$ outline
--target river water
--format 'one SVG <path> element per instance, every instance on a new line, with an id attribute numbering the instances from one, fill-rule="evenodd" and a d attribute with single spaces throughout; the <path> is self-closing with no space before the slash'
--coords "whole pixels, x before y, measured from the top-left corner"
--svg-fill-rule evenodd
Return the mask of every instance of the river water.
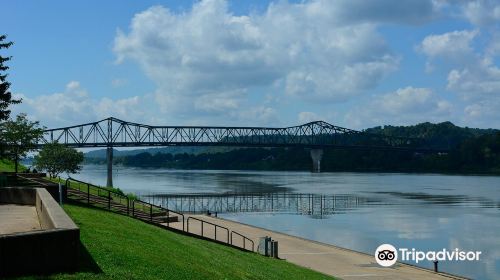
<path id="1" fill-rule="evenodd" d="M 439 270 L 476 279 L 500 279 L 500 177 L 490 176 L 468 176 L 421 174 L 354 173 L 269 172 L 245 171 L 207 171 L 133 168 L 114 166 L 114 185 L 127 192 L 132 192 L 152 201 L 177 210 L 202 212 L 208 210 L 215 212 L 221 217 L 363 252 L 372 254 L 380 244 L 389 243 L 398 248 L 414 248 L 420 251 L 438 251 L 444 248 L 450 250 L 481 251 L 480 261 L 444 261 L 439 263 Z M 85 165 L 81 173 L 72 177 L 103 186 L 106 181 L 106 170 L 104 165 Z M 432 268 L 432 262 L 424 261 L 417 264 L 423 267 Z"/>

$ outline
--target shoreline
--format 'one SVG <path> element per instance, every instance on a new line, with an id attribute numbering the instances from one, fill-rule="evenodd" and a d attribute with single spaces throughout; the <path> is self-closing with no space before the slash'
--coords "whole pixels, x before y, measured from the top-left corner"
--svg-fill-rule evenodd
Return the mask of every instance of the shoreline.
<path id="1" fill-rule="evenodd" d="M 342 279 L 346 278 L 351 279 L 365 279 L 368 277 L 379 279 L 470 279 L 465 277 L 444 272 L 437 273 L 432 270 L 406 263 L 398 262 L 394 266 L 387 268 L 381 267 L 376 263 L 373 255 L 321 242 L 287 234 L 276 231 L 223 218 L 203 215 L 188 215 L 194 217 L 215 223 L 219 225 L 242 234 L 254 241 L 256 248 L 258 243 L 258 238 L 262 236 L 270 236 L 275 240 L 279 242 L 279 254 L 280 258 L 295 264 L 312 269 L 330 276 Z M 207 227 L 204 231 L 206 237 L 214 236 L 214 230 Z M 200 232 L 200 228 L 197 223 L 190 226 L 192 233 Z M 242 245 L 241 239 L 236 239 L 234 244 Z M 219 232 L 217 241 L 221 238 Z"/>

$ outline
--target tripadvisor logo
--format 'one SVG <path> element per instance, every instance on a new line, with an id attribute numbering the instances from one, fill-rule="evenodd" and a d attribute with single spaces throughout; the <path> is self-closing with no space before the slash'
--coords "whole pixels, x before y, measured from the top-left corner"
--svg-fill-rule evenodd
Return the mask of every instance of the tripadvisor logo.
<path id="1" fill-rule="evenodd" d="M 418 264 L 419 262 L 427 260 L 428 261 L 478 261 L 482 252 L 480 251 L 462 251 L 458 249 L 451 250 L 443 249 L 439 251 L 419 251 L 414 248 L 410 249 L 406 248 L 399 248 L 399 250 L 390 244 L 381 244 L 376 250 L 374 255 L 377 263 L 384 267 L 389 267 L 395 264 L 398 260 L 405 261 L 413 261 Z M 398 252 L 400 257 L 398 259 Z"/>
<path id="2" fill-rule="evenodd" d="M 382 244 L 376 249 L 375 254 L 375 258 L 378 264 L 384 267 L 389 267 L 395 264 L 398 258 L 397 255 L 397 251 L 395 247 L 389 244 Z"/>

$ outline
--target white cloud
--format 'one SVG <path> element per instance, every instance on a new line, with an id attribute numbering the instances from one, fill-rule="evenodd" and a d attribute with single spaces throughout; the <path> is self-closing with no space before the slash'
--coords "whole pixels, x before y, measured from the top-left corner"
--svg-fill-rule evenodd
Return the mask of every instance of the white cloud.
<path id="1" fill-rule="evenodd" d="M 134 120 L 143 119 L 143 112 L 147 112 L 141 104 L 141 98 L 137 96 L 129 98 L 119 99 L 114 100 L 106 97 L 97 100 L 90 97 L 85 89 L 83 89 L 78 81 L 71 81 L 66 86 L 65 91 L 46 95 L 42 95 L 32 98 L 23 94 L 16 94 L 16 98 L 22 98 L 23 102 L 13 108 L 14 114 L 22 112 L 29 112 L 30 118 L 37 120 L 43 120 L 43 124 L 48 127 L 54 127 L 78 124 L 87 121 L 89 122 L 113 116 L 119 118 L 123 118 L 127 120 Z"/>
<path id="2" fill-rule="evenodd" d="M 208 0 L 195 3 L 191 9 L 183 13 L 175 13 L 161 6 L 155 6 L 137 14 L 133 18 L 128 32 L 119 31 L 115 39 L 114 48 L 118 62 L 128 59 L 138 63 L 150 79 L 157 84 L 156 99 L 163 111 L 179 115 L 196 114 L 219 114 L 223 111 L 230 115 L 236 115 L 241 108 L 258 107 L 263 105 L 249 103 L 250 95 L 256 95 L 255 100 L 273 90 L 277 94 L 309 101 L 333 102 L 346 100 L 376 87 L 385 76 L 398 68 L 399 58 L 392 53 L 375 28 L 382 22 L 417 23 L 434 15 L 434 9 L 431 1 L 404 1 L 391 6 L 399 13 L 388 13 L 386 9 L 387 1 L 375 2 L 368 5 L 363 1 L 311 1 L 295 4 L 285 2 L 271 3 L 264 12 L 238 16 L 230 13 L 226 0 Z M 360 8 L 363 13 L 354 13 L 354 7 Z"/>
<path id="3" fill-rule="evenodd" d="M 77 81 L 70 81 L 66 86 L 66 90 L 68 91 L 72 91 L 76 90 L 80 88 L 80 83 Z"/>
<path id="4" fill-rule="evenodd" d="M 421 49 L 429 58 L 429 62 L 439 58 L 442 62 L 441 66 L 448 71 L 446 89 L 458 95 L 462 101 L 463 109 L 460 119 L 463 123 L 478 125 L 482 127 L 491 127 L 499 124 L 500 116 L 500 111 L 494 108 L 493 104 L 500 105 L 500 69 L 495 62 L 496 57 L 499 49 L 498 37 L 496 33 L 490 34 L 487 38 L 482 49 L 472 47 L 478 39 L 479 31 L 475 30 L 470 31 L 464 30 L 429 36 L 424 39 L 421 45 Z"/>
<path id="5" fill-rule="evenodd" d="M 428 56 L 432 58 L 439 57 L 445 57 L 453 59 L 461 59 L 465 56 L 469 56 L 473 54 L 473 48 L 471 47 L 471 43 L 475 37 L 479 34 L 479 30 L 463 30 L 461 31 L 455 31 L 438 35 L 430 35 L 424 38 L 418 49 Z"/>
<path id="6" fill-rule="evenodd" d="M 464 99 L 471 100 L 489 98 L 500 98 L 500 69 L 488 60 L 477 61 L 477 65 L 468 65 L 461 69 L 454 69 L 449 72 L 447 89 L 460 94 Z"/>
<path id="7" fill-rule="evenodd" d="M 127 80 L 122 78 L 116 78 L 111 80 L 111 85 L 113 88 L 117 88 L 125 86 L 127 84 Z"/>
<path id="8" fill-rule="evenodd" d="M 357 128 L 365 128 L 369 126 L 389 124 L 404 125 L 414 124 L 419 122 L 432 121 L 436 122 L 449 120 L 453 111 L 453 104 L 438 96 L 429 88 L 406 87 L 380 96 L 374 96 L 367 102 L 353 109 L 347 113 L 345 121 L 348 124 Z"/>
<path id="9" fill-rule="evenodd" d="M 496 0 L 476 0 L 474 1 L 466 1 L 462 6 L 462 11 L 465 17 L 472 23 L 479 26 L 484 26 L 489 25 L 496 24 L 500 23 L 500 3 Z"/>
<path id="10" fill-rule="evenodd" d="M 222 92 L 220 93 L 208 94 L 202 95 L 196 98 L 194 102 L 194 107 L 198 110 L 210 113 L 223 113 L 229 110 L 237 110 L 240 106 L 241 99 L 244 93 L 240 92 Z"/>
<path id="11" fill-rule="evenodd" d="M 309 123 L 309 122 L 322 120 L 323 119 L 313 112 L 300 112 L 298 115 L 298 120 L 300 124 Z"/>

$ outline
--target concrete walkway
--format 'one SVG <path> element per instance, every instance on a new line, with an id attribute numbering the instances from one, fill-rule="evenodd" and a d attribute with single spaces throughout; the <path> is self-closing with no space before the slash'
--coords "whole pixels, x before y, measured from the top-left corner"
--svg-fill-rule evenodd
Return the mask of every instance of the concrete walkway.
<path id="1" fill-rule="evenodd" d="M 248 237 L 254 241 L 256 251 L 259 237 L 270 236 L 279 242 L 279 257 L 297 265 L 309 268 L 337 278 L 346 279 L 463 279 L 462 278 L 446 274 L 438 273 L 434 273 L 433 271 L 409 265 L 398 263 L 390 268 L 385 268 L 378 265 L 372 255 L 361 253 L 346 249 L 293 236 L 227 220 L 203 215 L 190 215 L 192 216 L 227 228 L 231 231 L 235 231 Z M 199 221 L 190 220 L 189 231 L 196 234 L 201 234 L 201 227 Z M 204 236 L 214 238 L 215 234 L 214 227 L 209 225 L 205 224 L 204 229 Z M 227 242 L 227 235 L 225 230 L 219 228 L 217 231 L 217 240 Z M 233 236 L 233 243 L 240 246 L 242 245 L 242 241 L 241 237 Z M 182 223 L 171 223 L 170 226 L 182 228 Z M 250 250 L 249 241 L 246 245 Z"/>
<path id="2" fill-rule="evenodd" d="M 37 230 L 41 229 L 37 212 L 35 207 L 30 205 L 3 204 L 0 204 L 0 234 L 9 234 Z"/>

